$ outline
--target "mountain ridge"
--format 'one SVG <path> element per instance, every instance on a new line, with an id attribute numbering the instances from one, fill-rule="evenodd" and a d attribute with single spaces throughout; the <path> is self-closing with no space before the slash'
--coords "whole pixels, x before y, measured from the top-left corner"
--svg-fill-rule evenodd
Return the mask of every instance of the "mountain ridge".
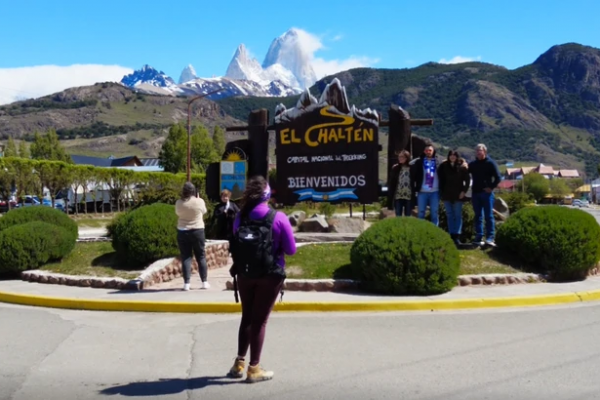
<path id="1" fill-rule="evenodd" d="M 457 148 L 467 155 L 472 157 L 473 145 L 484 141 L 499 159 L 543 162 L 565 167 L 573 167 L 595 174 L 600 160 L 600 49 L 573 43 L 553 46 L 528 65 L 512 70 L 493 64 L 478 62 L 455 64 L 426 63 L 415 68 L 393 69 L 358 68 L 338 73 L 320 80 L 308 90 L 317 98 L 334 78 L 339 79 L 346 89 L 349 99 L 356 107 L 377 109 L 386 118 L 390 104 L 396 104 L 406 109 L 413 118 L 434 118 L 434 125 L 426 128 L 413 128 L 414 132 L 431 138 L 439 143 Z M 273 112 L 280 101 L 287 107 L 295 105 L 299 95 L 286 98 L 239 98 L 223 99 L 218 102 L 227 113 L 239 119 L 251 109 L 266 108 Z"/>

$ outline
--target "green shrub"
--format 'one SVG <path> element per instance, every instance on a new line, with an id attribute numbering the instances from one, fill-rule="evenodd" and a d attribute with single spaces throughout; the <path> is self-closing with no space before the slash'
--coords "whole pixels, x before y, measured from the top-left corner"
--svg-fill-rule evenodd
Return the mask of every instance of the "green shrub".
<path id="1" fill-rule="evenodd" d="M 38 221 L 44 222 L 63 228 L 72 236 L 74 241 L 78 238 L 78 228 L 76 223 L 63 212 L 49 207 L 41 206 L 35 206 L 33 207 L 28 207 L 11 210 L 4 217 L 0 218 L 0 232 L 10 227 L 31 222 Z"/>
<path id="2" fill-rule="evenodd" d="M 0 233 L 0 272 L 5 273 L 24 271 L 31 269 L 35 269 L 50 261 L 59 260 L 66 256 L 73 250 L 76 240 L 72 233 L 61 227 L 45 222 L 36 221 L 12 226 L 2 230 Z"/>
<path id="3" fill-rule="evenodd" d="M 178 255 L 178 249 L 176 235 L 177 218 L 174 206 L 160 203 L 150 205 L 141 207 L 121 215 L 114 220 L 109 227 L 109 234 L 112 239 L 112 245 L 115 251 L 121 268 L 126 269 L 133 269 L 142 268 L 159 259 Z"/>
<path id="4" fill-rule="evenodd" d="M 448 234 L 428 221 L 410 217 L 400 217 L 381 220 L 373 225 L 359 236 L 351 248 L 351 261 L 353 273 L 362 283 L 366 290 L 384 294 L 401 295 L 427 295 L 443 293 L 450 290 L 456 285 L 459 269 L 459 253 Z"/>
<path id="5" fill-rule="evenodd" d="M 334 214 L 336 210 L 336 206 L 328 202 L 323 202 L 319 204 L 318 208 L 320 213 L 324 215 L 327 218 L 331 218 Z"/>
<path id="6" fill-rule="evenodd" d="M 527 193 L 519 192 L 513 192 L 511 193 L 503 193 L 498 195 L 498 197 L 503 199 L 507 204 L 509 208 L 509 213 L 513 214 L 526 207 L 529 205 L 535 203 L 531 195 Z"/>
<path id="7" fill-rule="evenodd" d="M 534 271 L 541 273 L 548 273 L 553 280 L 562 280 L 579 279 L 585 277 L 590 268 L 594 267 L 600 259 L 600 227 L 593 216 L 585 211 L 558 206 L 543 206 L 539 207 L 527 207 L 510 216 L 505 223 L 499 227 L 496 239 L 499 248 L 518 257 L 521 261 L 531 266 Z"/>

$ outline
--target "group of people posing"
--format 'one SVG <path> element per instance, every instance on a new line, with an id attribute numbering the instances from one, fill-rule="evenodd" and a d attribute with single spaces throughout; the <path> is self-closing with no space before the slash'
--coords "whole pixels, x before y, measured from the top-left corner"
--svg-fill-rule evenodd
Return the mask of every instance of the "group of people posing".
<path id="1" fill-rule="evenodd" d="M 454 150 L 449 151 L 446 160 L 439 162 L 433 145 L 428 144 L 419 158 L 412 160 L 409 152 L 404 150 L 398 154 L 398 164 L 393 165 L 388 184 L 388 192 L 389 208 L 395 210 L 396 216 L 411 216 L 415 203 L 417 207 L 417 217 L 424 220 L 428 206 L 430 213 L 430 219 L 433 224 L 439 226 L 439 202 L 443 202 L 447 218 L 448 232 L 457 245 L 461 245 L 460 238 L 462 231 L 462 212 L 463 204 L 467 199 L 466 195 L 470 187 L 472 192 L 471 199 L 475 215 L 475 245 L 494 245 L 495 231 L 495 222 L 493 213 L 494 199 L 494 190 L 501 181 L 500 173 L 497 164 L 487 155 L 487 148 L 483 143 L 476 146 L 476 159 L 468 163 Z M 483 226 L 485 219 L 485 237 Z"/>

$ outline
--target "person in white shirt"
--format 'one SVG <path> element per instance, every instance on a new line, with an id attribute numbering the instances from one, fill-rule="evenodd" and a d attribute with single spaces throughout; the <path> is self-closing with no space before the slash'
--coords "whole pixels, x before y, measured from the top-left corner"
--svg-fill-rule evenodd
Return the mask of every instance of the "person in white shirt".
<path id="1" fill-rule="evenodd" d="M 181 197 L 176 203 L 175 207 L 178 218 L 177 235 L 177 239 L 181 257 L 184 286 L 183 290 L 188 291 L 190 287 L 192 256 L 194 255 L 196 259 L 202 283 L 202 289 L 208 289 L 210 286 L 207 280 L 207 266 L 205 254 L 205 227 L 203 217 L 207 210 L 204 200 L 196 196 L 196 187 L 190 182 L 186 182 L 183 187 Z"/>

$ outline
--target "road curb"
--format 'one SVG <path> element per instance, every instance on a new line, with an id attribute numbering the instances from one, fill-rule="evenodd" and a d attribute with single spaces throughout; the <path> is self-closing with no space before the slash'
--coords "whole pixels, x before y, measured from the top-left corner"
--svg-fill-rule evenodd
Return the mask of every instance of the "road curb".
<path id="1" fill-rule="evenodd" d="M 278 302 L 275 307 L 276 312 L 321 312 L 398 311 L 431 311 L 521 307 L 547 306 L 583 302 L 600 301 L 600 290 L 595 291 L 577 292 L 544 295 L 509 297 L 456 299 L 450 300 L 402 300 L 355 302 Z M 65 298 L 28 295 L 0 291 L 0 302 L 40 307 L 98 311 L 143 312 L 184 313 L 237 313 L 241 311 L 241 305 L 233 302 L 222 303 L 216 302 L 199 303 L 195 302 L 169 302 L 89 299 Z"/>

